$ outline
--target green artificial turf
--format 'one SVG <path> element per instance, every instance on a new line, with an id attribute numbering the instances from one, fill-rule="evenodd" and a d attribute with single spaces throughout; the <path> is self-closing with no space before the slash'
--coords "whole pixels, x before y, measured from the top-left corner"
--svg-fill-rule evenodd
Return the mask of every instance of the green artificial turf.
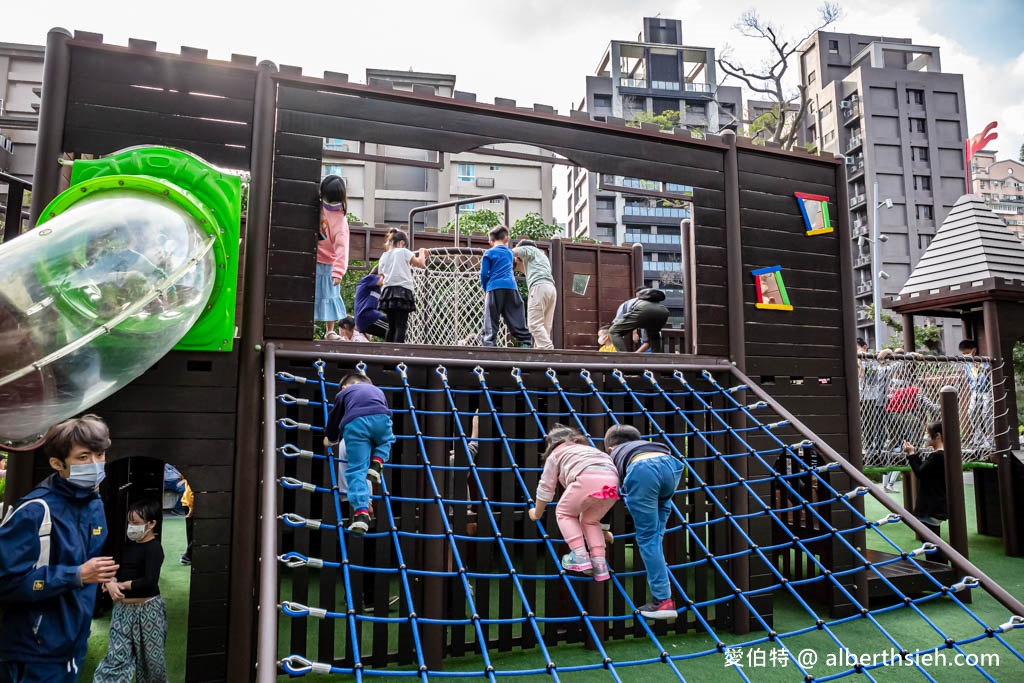
<path id="1" fill-rule="evenodd" d="M 163 522 L 162 543 L 165 556 L 160 578 L 160 590 L 166 605 L 168 620 L 168 633 L 165 651 L 169 683 L 183 683 L 185 679 L 185 668 L 190 580 L 190 567 L 180 564 L 179 559 L 186 546 L 184 517 L 166 515 Z M 91 681 L 95 669 L 107 651 L 110 618 L 109 611 L 105 617 L 94 620 L 90 637 L 88 655 L 79 677 L 81 683 Z"/>

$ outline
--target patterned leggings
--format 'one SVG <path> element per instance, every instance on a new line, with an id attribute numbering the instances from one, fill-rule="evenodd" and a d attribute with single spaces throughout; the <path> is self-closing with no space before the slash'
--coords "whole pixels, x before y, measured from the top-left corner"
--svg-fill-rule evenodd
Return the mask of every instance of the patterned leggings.
<path id="1" fill-rule="evenodd" d="M 164 650 L 167 631 L 167 620 L 165 602 L 158 596 L 144 603 L 131 603 L 115 602 L 113 609 L 110 627 L 109 649 L 94 674 L 93 683 L 130 683 L 134 672 L 137 683 L 166 683 L 166 671 Z"/>

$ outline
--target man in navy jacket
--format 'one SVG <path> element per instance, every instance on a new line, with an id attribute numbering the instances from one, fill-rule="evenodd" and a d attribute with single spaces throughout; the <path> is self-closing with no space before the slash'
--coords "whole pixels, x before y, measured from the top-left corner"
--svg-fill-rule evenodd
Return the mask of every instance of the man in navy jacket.
<path id="1" fill-rule="evenodd" d="M 118 566 L 111 557 L 98 557 L 107 535 L 104 509 L 96 489 L 103 477 L 104 455 L 110 443 L 108 428 L 98 416 L 87 415 L 57 424 L 48 431 L 43 449 L 54 472 L 23 499 L 0 527 L 0 607 L 4 613 L 0 633 L 0 683 L 74 683 L 86 654 L 97 585 L 114 579 Z"/>

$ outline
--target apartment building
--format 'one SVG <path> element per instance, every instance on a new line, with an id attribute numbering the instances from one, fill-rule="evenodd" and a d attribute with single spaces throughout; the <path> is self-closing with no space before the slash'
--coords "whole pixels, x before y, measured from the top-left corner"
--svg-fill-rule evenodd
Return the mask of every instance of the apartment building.
<path id="1" fill-rule="evenodd" d="M 34 171 L 39 98 L 43 72 L 44 46 L 13 43 L 0 43 L 0 171 L 31 182 Z M 6 205 L 7 185 L 0 183 L 0 204 Z"/>
<path id="2" fill-rule="evenodd" d="M 540 158 L 557 158 L 553 152 L 527 145 L 504 144 L 456 154 L 326 137 L 323 152 L 323 175 L 338 174 L 346 180 L 350 211 L 366 223 L 399 226 L 406 224 L 411 209 L 425 205 L 497 194 L 509 195 L 511 222 L 533 212 L 539 213 L 547 223 L 552 223 L 552 163 L 543 162 Z M 379 69 L 366 69 L 366 81 L 369 85 L 388 83 L 396 89 L 453 97 L 455 92 L 456 75 Z M 455 208 L 416 215 L 416 225 L 423 227 L 443 226 L 455 217 Z M 485 207 L 501 213 L 504 207 L 501 199 L 465 204 L 459 210 L 465 214 Z M 400 159 L 405 163 L 386 163 L 382 158 Z"/>
<path id="3" fill-rule="evenodd" d="M 846 157 L 850 222 L 853 233 L 858 332 L 874 347 L 873 320 L 867 309 L 878 286 L 882 300 L 898 293 L 949 211 L 965 190 L 963 142 L 966 135 L 966 108 L 962 75 L 942 72 L 939 47 L 915 45 L 910 39 L 836 33 L 818 31 L 799 48 L 799 78 L 807 88 L 812 108 L 803 124 L 807 138 L 819 151 Z M 944 350 L 955 350 L 960 338 L 959 321 L 935 321 L 943 326 Z M 887 240 L 878 242 L 880 278 L 873 282 L 872 235 L 883 234 Z M 878 220 L 878 232 L 873 232 L 875 215 Z"/>
<path id="4" fill-rule="evenodd" d="M 981 150 L 974 155 L 971 164 L 972 191 L 983 199 L 992 211 L 1004 219 L 1009 227 L 1024 241 L 1024 163 L 1008 159 L 997 161 L 995 150 Z"/>
<path id="5" fill-rule="evenodd" d="M 738 128 L 742 114 L 742 89 L 717 85 L 715 49 L 684 45 L 681 20 L 644 17 L 643 30 L 635 41 L 612 40 L 599 60 L 595 74 L 586 78 L 586 96 L 577 107 L 599 121 L 612 117 L 631 120 L 640 113 L 655 115 L 668 111 L 680 112 L 679 125 L 698 135 Z M 691 216 L 692 187 L 650 179 L 596 174 L 582 168 L 570 167 L 565 177 L 566 195 L 558 211 L 565 211 L 567 234 L 615 244 L 640 243 L 644 248 L 644 281 L 648 285 L 667 289 L 672 324 L 682 323 L 682 292 L 680 223 Z"/>

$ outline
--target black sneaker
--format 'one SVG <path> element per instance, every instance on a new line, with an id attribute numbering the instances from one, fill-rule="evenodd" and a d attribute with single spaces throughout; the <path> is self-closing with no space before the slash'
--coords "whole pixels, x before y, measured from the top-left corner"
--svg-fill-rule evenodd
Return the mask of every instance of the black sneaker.
<path id="1" fill-rule="evenodd" d="M 369 530 L 370 522 L 370 515 L 366 512 L 360 512 L 354 516 L 354 518 L 348 528 L 349 533 L 356 535 L 362 536 Z"/>
<path id="2" fill-rule="evenodd" d="M 185 565 L 191 565 L 192 561 L 191 558 L 183 554 L 184 555 L 181 555 L 179 560 L 180 564 Z"/>
<path id="3" fill-rule="evenodd" d="M 377 460 L 372 460 L 368 469 L 366 477 L 371 483 L 379 485 L 381 480 L 382 475 L 383 463 Z"/>
<path id="4" fill-rule="evenodd" d="M 652 601 L 642 606 L 638 610 L 642 616 L 649 619 L 664 620 L 675 620 L 678 615 L 673 600 L 671 598 L 659 601 Z"/>

